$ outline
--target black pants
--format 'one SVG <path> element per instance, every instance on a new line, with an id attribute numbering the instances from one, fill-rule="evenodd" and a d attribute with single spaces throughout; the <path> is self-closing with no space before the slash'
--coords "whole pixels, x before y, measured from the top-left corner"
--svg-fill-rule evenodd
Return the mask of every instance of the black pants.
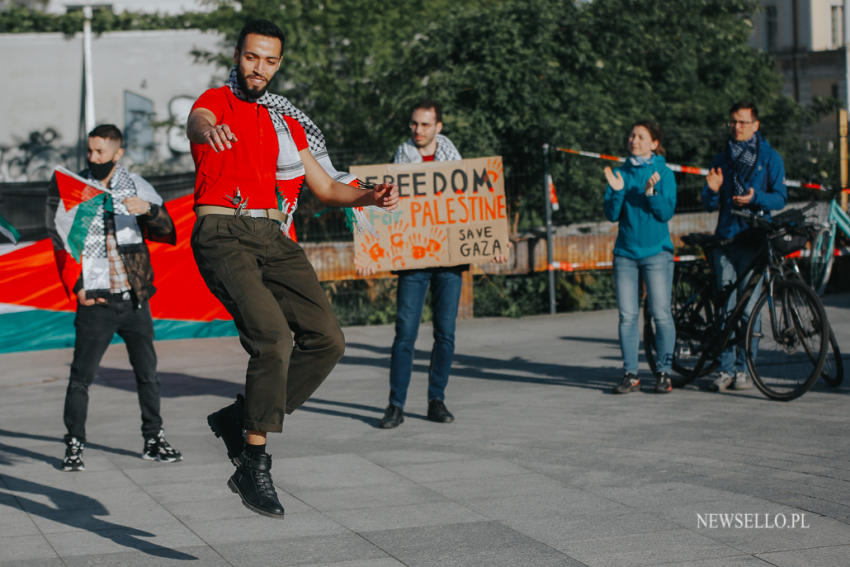
<path id="1" fill-rule="evenodd" d="M 230 215 L 206 215 L 197 220 L 192 235 L 192 247 L 199 270 L 209 288 L 233 317 L 243 346 L 250 356 L 246 377 L 244 428 L 251 431 L 281 432 L 285 413 L 291 413 L 308 399 L 335 366 L 344 353 L 344 337 L 314 270 L 300 246 L 282 234 L 278 222 L 265 218 L 238 217 Z"/>
<path id="2" fill-rule="evenodd" d="M 88 389 L 94 378 L 102 357 L 115 333 L 123 338 L 135 376 L 142 419 L 142 433 L 145 438 L 154 437 L 162 427 L 160 412 L 160 385 L 156 370 L 157 360 L 153 344 L 153 323 L 148 302 L 136 310 L 131 299 L 90 306 L 78 305 L 75 320 L 76 333 L 74 354 L 64 408 L 64 421 L 68 434 L 85 442 L 86 436 L 85 428 L 89 398 Z"/>

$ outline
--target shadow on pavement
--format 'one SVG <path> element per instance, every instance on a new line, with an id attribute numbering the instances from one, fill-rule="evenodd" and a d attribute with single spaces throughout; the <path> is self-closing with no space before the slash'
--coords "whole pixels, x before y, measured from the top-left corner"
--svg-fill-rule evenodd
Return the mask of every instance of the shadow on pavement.
<path id="1" fill-rule="evenodd" d="M 605 344 L 609 344 L 619 346 L 619 340 L 615 338 L 593 337 L 565 336 L 560 336 L 559 339 L 565 341 L 571 341 L 592 343 Z"/>
<path id="2" fill-rule="evenodd" d="M 383 413 L 383 408 L 358 404 L 334 401 L 311 397 L 303 405 L 298 408 L 298 412 L 306 412 L 354 419 L 376 428 Z M 315 404 L 324 404 L 348 407 L 355 409 L 361 409 L 365 411 L 376 412 L 379 417 L 373 417 L 351 412 L 328 408 L 315 406 Z"/>
<path id="3" fill-rule="evenodd" d="M 514 357 L 508 360 L 455 353 L 451 375 L 452 379 L 466 378 L 579 387 L 607 391 L 620 376 L 617 368 L 603 368 L 562 364 L 540 363 L 521 357 Z M 390 347 L 372 345 L 361 343 L 346 343 L 348 347 L 384 355 L 386 359 L 345 355 L 340 364 L 362 365 L 389 368 Z M 414 371 L 427 373 L 430 351 L 416 349 L 414 353 Z"/>
<path id="4" fill-rule="evenodd" d="M 0 428 L 0 437 L 8 437 L 12 438 L 54 442 L 59 445 L 57 451 L 64 452 L 65 445 L 63 436 L 49 436 L 20 432 L 12 431 Z M 51 457 L 37 453 L 32 452 L 25 449 L 0 443 L 0 464 L 4 464 L 3 453 L 5 452 L 42 460 L 47 463 L 58 467 L 61 463 L 61 459 Z M 124 456 L 140 457 L 141 451 L 132 451 L 124 449 L 111 447 L 95 443 L 86 442 L 87 448 Z"/>
<path id="5" fill-rule="evenodd" d="M 168 372 L 157 372 L 161 385 L 161 398 L 173 398 L 197 395 L 219 395 L 225 397 L 234 397 L 243 390 L 243 384 L 214 378 L 205 378 L 182 373 Z M 137 389 L 133 371 L 128 369 L 100 367 L 94 385 L 106 386 L 135 393 Z"/>
<path id="6" fill-rule="evenodd" d="M 307 402 L 297 410 L 341 417 L 347 417 L 358 420 L 377 428 L 385 410 L 384 406 L 375 406 L 311 397 Z M 358 409 L 375 413 L 378 417 L 370 417 L 355 413 L 325 408 L 315 407 L 315 403 Z M 404 415 L 406 419 L 412 418 L 416 419 L 427 420 L 426 414 L 410 413 L 405 409 Z"/>
<path id="7" fill-rule="evenodd" d="M 139 538 L 154 537 L 156 534 L 100 519 L 96 516 L 108 516 L 109 512 L 100 502 L 88 496 L 70 491 L 48 486 L 8 475 L 0 474 L 0 480 L 3 484 L 7 494 L 13 496 L 19 507 L 26 512 L 78 529 L 85 530 L 111 540 L 122 546 L 135 549 L 157 557 L 180 560 L 197 560 L 197 557 L 153 543 Z M 53 507 L 19 495 L 25 493 L 47 496 L 54 505 Z M 0 500 L 0 504 L 12 505 L 4 500 Z M 44 460 L 50 458 L 43 455 Z"/>

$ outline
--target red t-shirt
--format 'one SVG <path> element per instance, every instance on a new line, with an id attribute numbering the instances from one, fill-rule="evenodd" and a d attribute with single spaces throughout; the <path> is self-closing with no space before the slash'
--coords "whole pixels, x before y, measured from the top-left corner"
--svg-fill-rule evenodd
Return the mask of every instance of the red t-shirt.
<path id="1" fill-rule="evenodd" d="M 195 205 L 201 204 L 236 207 L 231 198 L 235 196 L 238 189 L 243 199 L 248 197 L 247 208 L 278 208 L 276 189 L 289 199 L 297 198 L 304 180 L 303 176 L 288 180 L 276 181 L 276 173 L 278 154 L 278 138 L 267 109 L 261 105 L 238 99 L 226 85 L 203 93 L 194 104 L 192 109 L 205 108 L 215 115 L 217 124 L 227 124 L 237 139 L 230 148 L 217 153 L 207 144 L 191 144 L 191 150 L 196 169 L 195 194 Z M 308 147 L 303 127 L 293 118 L 284 116 L 298 151 Z"/>
<path id="2" fill-rule="evenodd" d="M 424 156 L 423 154 L 422 158 L 423 162 L 431 162 L 435 161 L 435 154 L 431 154 L 431 155 Z"/>

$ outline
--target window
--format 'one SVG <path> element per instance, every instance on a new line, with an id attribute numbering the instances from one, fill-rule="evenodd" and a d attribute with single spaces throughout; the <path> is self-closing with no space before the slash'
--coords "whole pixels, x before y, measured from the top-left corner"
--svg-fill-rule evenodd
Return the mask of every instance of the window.
<path id="1" fill-rule="evenodd" d="M 843 31 L 844 25 L 843 26 L 844 14 L 842 5 L 833 5 L 831 8 L 831 46 L 834 48 L 838 48 L 844 45 Z"/>
<path id="2" fill-rule="evenodd" d="M 778 20 L 777 7 L 774 5 L 767 5 L 765 8 L 765 17 L 766 25 L 765 34 L 766 50 L 771 51 L 775 51 L 777 48 L 778 30 Z"/>

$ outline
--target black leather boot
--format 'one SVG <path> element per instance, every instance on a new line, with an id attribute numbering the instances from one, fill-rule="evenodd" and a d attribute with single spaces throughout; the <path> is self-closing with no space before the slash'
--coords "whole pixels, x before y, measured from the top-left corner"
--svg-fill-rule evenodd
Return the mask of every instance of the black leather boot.
<path id="1" fill-rule="evenodd" d="M 239 457 L 244 448 L 244 441 L 242 425 L 243 419 L 244 398 L 240 393 L 237 397 L 235 402 L 207 416 L 207 421 L 212 432 L 223 440 L 227 449 L 227 456 L 235 465 L 239 466 Z"/>
<path id="2" fill-rule="evenodd" d="M 380 421 L 378 425 L 379 428 L 387 429 L 394 428 L 401 424 L 404 420 L 403 411 L 400 407 L 390 404 L 387 408 L 383 417 Z"/>
<path id="3" fill-rule="evenodd" d="M 254 454 L 244 451 L 239 457 L 240 464 L 229 480 L 228 485 L 232 491 L 240 495 L 243 503 L 246 507 L 262 515 L 282 519 L 284 515 L 284 509 L 278 498 L 269 472 L 272 464 L 271 457 L 268 453 Z"/>

